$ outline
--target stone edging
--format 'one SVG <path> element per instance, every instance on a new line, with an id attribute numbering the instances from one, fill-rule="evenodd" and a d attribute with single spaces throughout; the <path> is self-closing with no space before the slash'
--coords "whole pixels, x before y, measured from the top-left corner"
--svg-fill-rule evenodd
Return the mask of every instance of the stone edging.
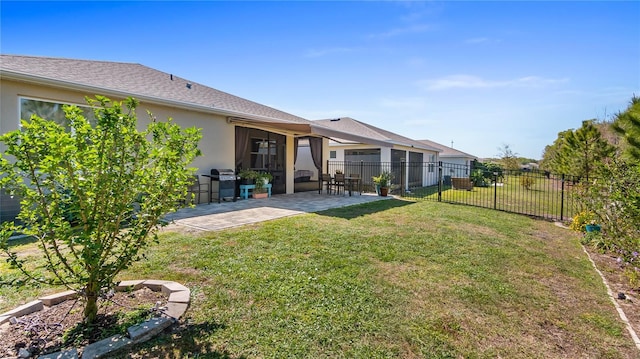
<path id="1" fill-rule="evenodd" d="M 640 350 L 640 339 L 634 330 L 625 313 L 621 306 L 617 302 L 611 289 L 605 277 L 602 272 L 598 269 L 596 264 L 589 253 L 583 245 L 582 248 L 583 249 L 596 272 L 599 274 L 607 290 L 607 293 L 610 299 L 613 303 L 617 311 L 620 318 L 625 325 L 636 347 Z"/>
<path id="2" fill-rule="evenodd" d="M 74 349 L 42 355 L 38 359 L 69 358 L 80 358 L 84 359 L 103 358 L 114 352 L 148 340 L 176 322 L 188 309 L 190 302 L 190 290 L 181 284 L 172 281 L 156 280 L 129 280 L 120 282 L 115 286 L 115 291 L 128 291 L 140 289 L 145 287 L 155 291 L 160 291 L 169 298 L 166 308 L 163 312 L 163 316 L 155 317 L 142 323 L 129 327 L 127 331 L 128 335 L 116 335 L 88 345 L 83 350 L 81 355 L 78 354 L 78 349 Z M 26 315 L 60 303 L 78 296 L 77 292 L 71 290 L 43 297 L 4 313 L 0 314 L 0 326 L 12 318 Z"/>
<path id="3" fill-rule="evenodd" d="M 595 270 L 601 278 L 603 283 L 607 289 L 607 293 L 611 301 L 616 309 L 621 320 L 625 325 L 636 347 L 640 350 L 640 339 L 633 328 L 621 306 L 617 302 L 611 289 L 604 275 L 598 268 L 595 262 L 591 257 L 589 253 L 586 249 L 584 245 L 581 246 L 583 250 Z M 559 222 L 555 222 L 554 224 L 559 227 L 566 229 L 570 228 Z"/>

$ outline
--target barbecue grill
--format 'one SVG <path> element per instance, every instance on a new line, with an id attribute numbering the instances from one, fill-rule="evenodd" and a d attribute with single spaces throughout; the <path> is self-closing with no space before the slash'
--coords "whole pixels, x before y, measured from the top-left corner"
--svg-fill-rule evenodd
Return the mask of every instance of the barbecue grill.
<path id="1" fill-rule="evenodd" d="M 234 170 L 230 169 L 211 169 L 211 197 L 215 193 L 217 193 L 218 203 L 219 203 L 223 200 L 231 200 L 236 201 L 236 177 Z"/>

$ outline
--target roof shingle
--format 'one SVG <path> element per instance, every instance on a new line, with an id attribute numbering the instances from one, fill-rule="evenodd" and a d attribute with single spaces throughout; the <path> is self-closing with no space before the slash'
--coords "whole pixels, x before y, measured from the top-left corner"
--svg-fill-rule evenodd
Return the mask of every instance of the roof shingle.
<path id="1" fill-rule="evenodd" d="M 429 145 L 394 133 L 356 120 L 349 117 L 344 117 L 336 119 L 331 119 L 315 120 L 314 122 L 320 123 L 321 125 L 346 133 L 352 133 L 379 141 L 384 141 L 392 145 L 401 145 L 409 147 L 414 147 L 439 152 L 440 150 Z"/>
<path id="2" fill-rule="evenodd" d="M 310 123 L 306 119 L 248 100 L 209 87 L 195 82 L 136 63 L 128 63 L 43 57 L 7 55 L 0 55 L 0 71 L 9 72 L 69 83 L 82 86 L 95 87 L 129 94 L 133 96 L 140 96 L 180 102 L 186 105 L 195 105 L 234 112 L 240 114 L 253 115 L 298 123 Z"/>

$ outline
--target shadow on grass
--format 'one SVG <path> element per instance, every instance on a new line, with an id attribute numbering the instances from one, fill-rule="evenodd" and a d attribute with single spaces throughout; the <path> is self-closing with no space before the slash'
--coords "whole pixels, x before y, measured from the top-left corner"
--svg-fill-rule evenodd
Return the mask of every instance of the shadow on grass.
<path id="1" fill-rule="evenodd" d="M 15 233 L 9 238 L 8 243 L 9 247 L 13 246 L 24 245 L 28 244 L 35 243 L 37 242 L 37 238 L 33 236 L 24 235 L 19 233 Z"/>
<path id="2" fill-rule="evenodd" d="M 169 332 L 164 333 L 149 341 L 139 345 L 126 352 L 122 352 L 112 358 L 120 359 L 129 358 L 133 355 L 137 358 L 200 358 L 215 359 L 246 358 L 246 356 L 237 356 L 225 350 L 221 351 L 213 349 L 207 338 L 217 331 L 227 328 L 221 324 L 209 322 L 194 324 L 182 324 L 175 327 Z"/>
<path id="3" fill-rule="evenodd" d="M 394 199 L 387 200 L 383 200 L 367 203 L 331 209 L 323 211 L 315 212 L 320 215 L 335 217 L 346 219 L 351 219 L 374 213 L 383 211 L 394 208 L 410 205 L 416 203 L 410 201 Z"/>

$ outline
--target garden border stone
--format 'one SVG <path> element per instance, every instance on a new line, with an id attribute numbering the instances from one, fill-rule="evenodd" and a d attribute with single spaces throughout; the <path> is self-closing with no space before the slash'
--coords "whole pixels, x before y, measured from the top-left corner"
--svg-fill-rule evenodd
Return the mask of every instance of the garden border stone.
<path id="1" fill-rule="evenodd" d="M 190 304 L 190 289 L 177 282 L 162 280 L 129 280 L 118 282 L 114 290 L 121 291 L 132 291 L 146 287 L 156 292 L 160 291 L 169 298 L 162 317 L 156 317 L 128 328 L 128 336 L 122 335 L 116 335 L 88 345 L 82 350 L 82 354 L 78 355 L 78 349 L 73 349 L 41 355 L 37 359 L 53 359 L 80 358 L 85 359 L 104 358 L 115 352 L 150 339 L 175 323 L 183 316 Z M 15 317 L 19 317 L 39 311 L 69 299 L 77 297 L 78 293 L 74 291 L 66 291 L 59 293 L 45 296 L 0 315 L 0 325 Z"/>

